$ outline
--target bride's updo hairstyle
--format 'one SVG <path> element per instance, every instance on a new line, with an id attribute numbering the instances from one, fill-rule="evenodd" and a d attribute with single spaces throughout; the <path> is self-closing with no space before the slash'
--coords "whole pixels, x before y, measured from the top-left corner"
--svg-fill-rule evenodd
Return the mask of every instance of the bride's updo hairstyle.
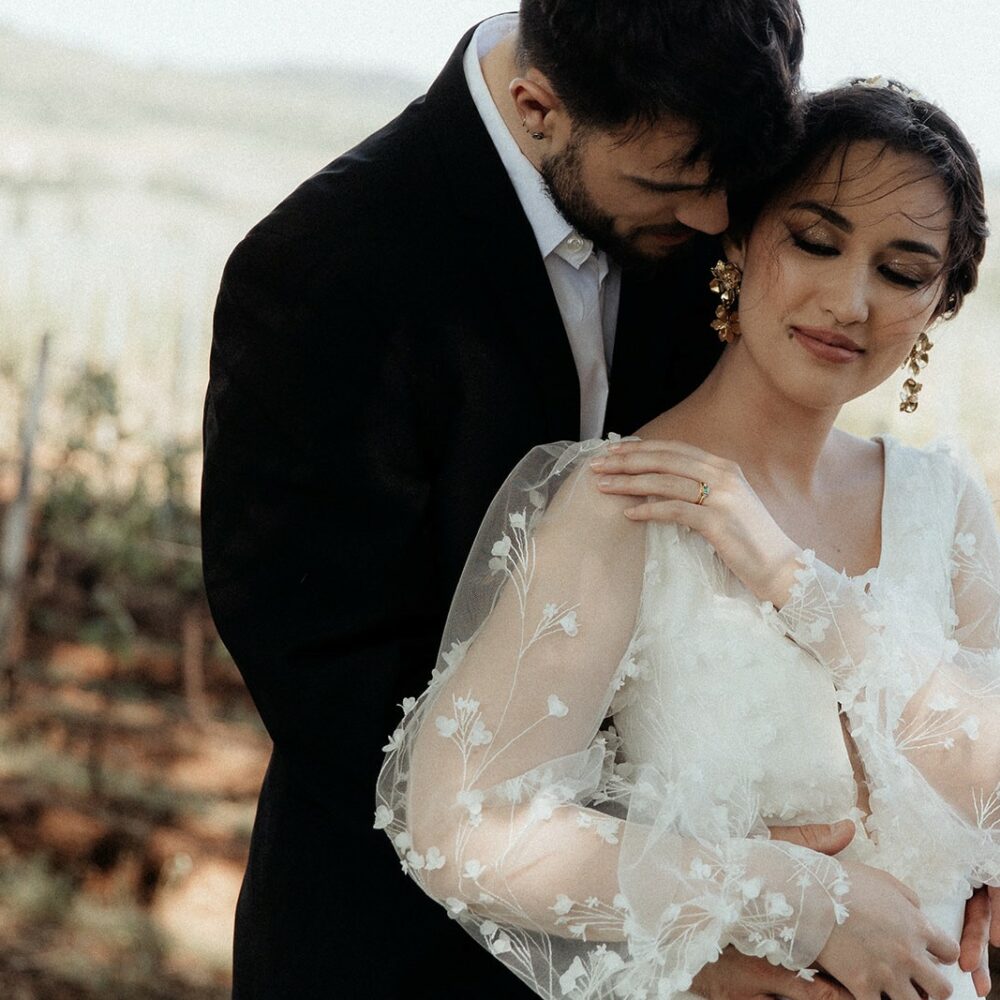
<path id="1" fill-rule="evenodd" d="M 952 210 L 947 256 L 943 264 L 944 290 L 936 314 L 950 319 L 958 312 L 967 294 L 974 290 L 989 233 L 982 176 L 976 154 L 957 124 L 942 110 L 894 80 L 877 77 L 806 96 L 803 103 L 803 130 L 800 146 L 786 166 L 765 185 L 736 196 L 732 203 L 733 235 L 746 238 L 761 210 L 780 196 L 820 175 L 830 163 L 839 160 L 842 180 L 848 146 L 858 142 L 874 142 L 882 145 L 872 164 L 888 153 L 913 154 L 923 158 L 946 190 Z"/>

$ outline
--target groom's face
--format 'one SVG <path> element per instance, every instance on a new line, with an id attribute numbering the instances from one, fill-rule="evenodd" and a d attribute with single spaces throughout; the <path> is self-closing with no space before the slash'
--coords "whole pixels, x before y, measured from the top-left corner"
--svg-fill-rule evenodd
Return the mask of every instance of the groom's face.
<path id="1" fill-rule="evenodd" d="M 585 130 L 577 127 L 569 131 L 565 141 L 541 160 L 541 171 L 554 201 L 566 219 L 581 233 L 624 265 L 655 265 L 671 257 L 697 233 L 721 234 L 728 225 L 726 193 L 707 186 L 708 165 L 700 162 L 690 166 L 683 161 L 695 138 L 693 131 L 675 122 L 667 122 L 633 135 Z"/>

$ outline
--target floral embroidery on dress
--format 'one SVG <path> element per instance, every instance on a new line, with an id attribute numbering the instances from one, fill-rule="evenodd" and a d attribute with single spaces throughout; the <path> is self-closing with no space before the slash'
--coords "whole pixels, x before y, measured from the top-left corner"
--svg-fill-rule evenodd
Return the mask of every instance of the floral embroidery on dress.
<path id="1" fill-rule="evenodd" d="M 879 567 L 856 579 L 834 571 L 807 552 L 788 601 L 779 610 L 748 595 L 700 536 L 665 524 L 640 527 L 620 517 L 622 506 L 593 490 L 588 463 L 607 442 L 564 443 L 536 448 L 519 464 L 490 509 L 453 603 L 440 656 L 423 694 L 402 700 L 402 720 L 387 739 L 373 825 L 390 838 L 405 873 L 493 956 L 541 997 L 580 1000 L 665 1000 L 686 994 L 699 970 L 730 945 L 808 977 L 833 927 L 850 918 L 850 886 L 839 860 L 769 838 L 768 826 L 854 818 L 860 830 L 853 856 L 886 869 L 932 899 L 962 899 L 975 880 L 1000 884 L 1000 554 L 989 500 L 949 449 L 915 451 L 888 440 L 883 554 Z M 870 814 L 862 815 L 841 718 L 863 763 L 870 794 Z M 954 781 L 956 752 L 966 764 L 961 788 Z"/>

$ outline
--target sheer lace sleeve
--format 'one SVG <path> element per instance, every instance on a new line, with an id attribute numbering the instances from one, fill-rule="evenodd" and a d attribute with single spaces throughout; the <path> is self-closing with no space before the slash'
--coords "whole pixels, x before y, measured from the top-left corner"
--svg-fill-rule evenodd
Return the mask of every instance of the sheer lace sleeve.
<path id="1" fill-rule="evenodd" d="M 933 560 L 923 559 L 907 577 L 883 584 L 879 574 L 851 579 L 807 555 L 787 604 L 775 615 L 780 628 L 830 670 L 872 786 L 873 825 L 884 839 L 905 833 L 917 842 L 936 839 L 932 850 L 950 852 L 973 881 L 1000 885 L 1000 548 L 992 502 L 977 474 L 944 450 L 927 453 L 921 475 L 910 480 L 924 487 L 914 499 L 913 534 L 904 543 L 933 549 L 942 524 L 940 571 L 943 597 L 935 602 Z M 912 856 L 941 856 L 910 850 Z"/>
<path id="2" fill-rule="evenodd" d="M 439 666 L 421 697 L 405 700 L 403 721 L 390 738 L 378 787 L 376 827 L 385 830 L 398 852 L 403 870 L 541 997 L 668 997 L 689 987 L 692 977 L 728 944 L 799 970 L 819 954 L 836 922 L 846 917 L 847 881 L 839 862 L 799 847 L 769 840 L 754 815 L 707 804 L 701 817 L 682 814 L 669 787 L 651 766 L 618 766 L 614 729 L 600 730 L 616 691 L 634 669 L 641 636 L 646 529 L 621 516 L 628 500 L 598 493 L 588 463 L 604 445 L 588 442 L 537 448 L 516 468 L 491 507 L 470 557 L 449 616 Z"/>

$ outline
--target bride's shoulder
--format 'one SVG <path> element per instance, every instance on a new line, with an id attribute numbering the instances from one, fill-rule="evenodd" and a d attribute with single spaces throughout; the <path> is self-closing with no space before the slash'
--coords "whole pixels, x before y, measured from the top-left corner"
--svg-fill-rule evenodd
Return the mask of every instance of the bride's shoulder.
<path id="1" fill-rule="evenodd" d="M 903 491 L 917 506 L 926 506 L 938 502 L 950 507 L 955 507 L 968 492 L 986 493 L 983 471 L 967 446 L 961 441 L 952 437 L 939 437 L 921 445 L 911 444 L 887 433 L 867 440 L 853 437 L 859 448 L 863 445 L 883 455 L 886 474 L 886 489 L 893 492 Z"/>
<path id="2" fill-rule="evenodd" d="M 960 483 L 969 478 L 982 478 L 978 463 L 965 443 L 953 437 L 937 437 L 921 445 L 908 443 L 886 433 L 873 440 L 880 441 L 888 457 L 890 452 L 897 463 L 906 464 L 915 469 L 923 469 L 929 474 L 933 472 Z"/>
<path id="3" fill-rule="evenodd" d="M 530 450 L 511 472 L 500 493 L 508 507 L 522 505 L 535 513 L 539 526 L 544 525 L 548 534 L 568 527 L 575 531 L 596 532 L 605 540 L 613 540 L 634 532 L 639 526 L 624 517 L 625 510 L 636 505 L 636 498 L 605 494 L 596 487 L 598 476 L 591 467 L 591 463 L 605 454 L 611 445 L 623 439 L 617 434 L 604 439 L 553 442 L 536 446 Z M 599 540 L 590 535 L 591 542 Z"/>
<path id="4" fill-rule="evenodd" d="M 939 438 L 922 445 L 908 443 L 891 434 L 884 433 L 865 438 L 837 429 L 831 435 L 836 451 L 843 461 L 855 466 L 888 465 L 934 468 L 942 470 L 971 470 L 976 466 L 966 446 L 952 438 Z"/>

